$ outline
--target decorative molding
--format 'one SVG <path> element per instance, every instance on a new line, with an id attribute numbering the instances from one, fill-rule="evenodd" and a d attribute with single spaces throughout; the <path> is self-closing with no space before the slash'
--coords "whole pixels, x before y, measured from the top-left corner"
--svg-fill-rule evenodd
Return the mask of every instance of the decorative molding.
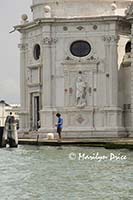
<path id="1" fill-rule="evenodd" d="M 65 25 L 63 28 L 64 31 L 67 31 L 68 29 L 67 25 L 66 27 Z"/>
<path id="2" fill-rule="evenodd" d="M 82 26 L 78 26 L 77 29 L 81 31 L 82 30 L 85 28 Z"/>
<path id="3" fill-rule="evenodd" d="M 37 69 L 43 66 L 41 65 L 43 64 L 30 64 L 32 65 L 28 65 L 27 68 L 32 69 Z"/>
<path id="4" fill-rule="evenodd" d="M 29 115 L 30 113 L 26 110 L 22 110 L 20 109 L 19 113 L 18 111 L 19 115 Z"/>
<path id="5" fill-rule="evenodd" d="M 70 56 L 68 56 L 64 59 L 68 61 L 73 60 Z"/>
<path id="6" fill-rule="evenodd" d="M 51 45 L 56 43 L 57 42 L 57 38 L 53 38 L 45 37 L 43 40 L 43 44 L 46 45 Z"/>
<path id="7" fill-rule="evenodd" d="M 97 25 L 93 25 L 93 29 L 96 30 L 97 30 L 98 26 Z"/>
<path id="8" fill-rule="evenodd" d="M 71 57 L 67 56 L 63 62 L 60 64 L 64 65 L 68 65 L 66 66 L 71 65 L 75 65 L 77 68 L 77 65 L 82 65 L 80 64 L 85 65 L 92 64 L 99 65 L 100 61 L 100 59 L 93 56 L 90 57 L 85 60 L 80 59 L 76 60 L 72 59 Z"/>
<path id="9" fill-rule="evenodd" d="M 116 42 L 117 44 L 118 40 L 119 42 L 120 36 L 116 35 L 118 36 L 113 36 L 115 35 L 111 36 L 111 42 Z"/>
<path id="10" fill-rule="evenodd" d="M 109 36 L 102 36 L 102 40 L 106 42 L 110 42 L 111 41 L 111 37 Z"/>
<path id="11" fill-rule="evenodd" d="M 82 124 L 85 120 L 82 116 L 83 115 L 79 115 L 77 119 L 76 119 L 78 123 Z"/>
<path id="12" fill-rule="evenodd" d="M 28 85 L 27 83 L 28 87 L 41 87 L 43 85 L 40 83 L 28 83 Z"/>
<path id="13" fill-rule="evenodd" d="M 91 57 L 87 58 L 87 60 L 92 61 L 94 61 L 99 60 L 97 58 L 92 55 Z"/>

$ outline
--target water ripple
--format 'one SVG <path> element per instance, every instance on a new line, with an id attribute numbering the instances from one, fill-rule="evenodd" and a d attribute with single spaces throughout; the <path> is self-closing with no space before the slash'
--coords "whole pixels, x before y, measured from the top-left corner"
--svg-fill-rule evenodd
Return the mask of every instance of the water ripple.
<path id="1" fill-rule="evenodd" d="M 0 187 L 1 191 L 0 198 L 2 200 L 67 200 L 129 200 L 133 199 L 133 184 L 132 182 L 133 178 L 132 174 L 133 158 L 133 152 L 126 150 L 108 150 L 101 148 L 92 148 L 70 147 L 63 147 L 61 151 L 55 147 L 47 147 L 25 146 L 20 146 L 16 149 L 0 149 Z M 104 160 L 100 162 L 93 160 L 70 160 L 68 155 L 72 152 L 78 155 L 78 153 L 84 153 L 90 155 L 98 152 L 102 155 L 108 155 L 111 153 L 117 154 L 121 153 L 127 156 L 127 160 L 123 161 L 114 161 Z"/>

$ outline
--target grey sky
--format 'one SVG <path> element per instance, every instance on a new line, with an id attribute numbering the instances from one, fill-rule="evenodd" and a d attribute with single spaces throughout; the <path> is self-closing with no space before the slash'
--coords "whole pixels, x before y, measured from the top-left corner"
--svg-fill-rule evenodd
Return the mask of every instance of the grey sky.
<path id="1" fill-rule="evenodd" d="M 21 15 L 24 13 L 28 14 L 28 15 L 31 20 L 31 14 L 30 7 L 32 3 L 32 0 L 0 0 L 0 100 L 4 100 L 8 103 L 20 103 L 19 79 L 19 69 L 20 65 L 19 58 L 19 51 L 18 46 L 20 35 L 18 32 L 15 32 L 11 34 L 8 33 L 14 28 L 11 28 L 15 25 L 20 24 L 21 19 Z"/>

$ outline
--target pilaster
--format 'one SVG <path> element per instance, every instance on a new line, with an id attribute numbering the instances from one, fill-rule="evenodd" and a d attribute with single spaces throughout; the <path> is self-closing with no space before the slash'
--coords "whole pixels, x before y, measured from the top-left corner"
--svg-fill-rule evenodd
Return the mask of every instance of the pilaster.
<path id="1" fill-rule="evenodd" d="M 132 20 L 131 34 L 131 126 L 133 132 L 133 22 Z"/>
<path id="2" fill-rule="evenodd" d="M 26 67 L 27 55 L 27 51 L 28 45 L 25 41 L 24 35 L 23 37 L 22 35 L 21 42 L 18 46 L 20 50 L 20 99 L 21 103 L 20 120 L 20 130 L 27 129 L 29 126 L 29 115 L 27 111 L 28 111 L 27 98 L 28 95 L 27 94 L 26 77 Z"/>
<path id="3" fill-rule="evenodd" d="M 110 82 L 109 77 L 109 67 L 110 67 L 108 63 L 109 59 L 110 49 L 109 50 L 110 46 L 110 37 L 105 36 L 101 39 L 103 39 L 105 47 L 105 63 L 106 77 L 105 76 L 106 80 L 106 95 L 105 93 L 106 97 L 106 106 L 109 106 L 110 102 L 110 91 L 109 93 L 110 89 L 110 84 L 109 80 Z"/>
<path id="4" fill-rule="evenodd" d="M 123 126 L 122 121 L 122 111 L 118 106 L 118 43 L 119 37 L 116 35 L 111 35 L 109 36 L 104 36 L 103 39 L 105 42 L 105 57 L 106 57 L 105 61 L 106 75 L 105 73 L 106 79 L 106 105 L 104 113 L 105 119 L 105 126 L 108 127 L 115 127 L 118 129 L 122 127 Z"/>
<path id="5" fill-rule="evenodd" d="M 118 106 L 118 43 L 119 37 L 117 36 L 111 36 L 110 41 L 110 84 L 111 82 L 110 87 L 110 93 L 111 91 L 110 100 L 110 105 L 116 107 Z"/>
<path id="6" fill-rule="evenodd" d="M 52 74 L 53 68 L 52 70 L 53 65 L 52 60 L 53 62 L 53 56 L 52 51 L 53 45 L 56 41 L 56 40 L 52 38 L 50 36 L 43 39 L 43 106 L 46 107 L 51 107 L 52 105 Z"/>
<path id="7" fill-rule="evenodd" d="M 106 62 L 105 60 L 106 74 L 106 106 L 113 107 L 117 107 L 118 105 L 118 51 L 117 53 L 118 49 L 117 50 L 118 41 L 119 37 L 114 35 L 110 36 L 104 36 L 103 39 L 105 42 L 105 54 Z"/>
<path id="8" fill-rule="evenodd" d="M 26 70 L 26 58 L 27 44 L 23 43 L 19 44 L 18 46 L 20 49 L 20 92 L 21 108 L 24 109 L 25 109 L 26 105 L 26 99 L 25 101 L 26 95 L 26 89 L 25 91 L 26 81 L 25 83 L 26 79 L 26 75 L 25 70 L 26 72 L 25 68 Z"/>
<path id="9" fill-rule="evenodd" d="M 51 33 L 47 34 L 47 38 L 46 36 L 43 40 L 43 85 L 42 100 L 42 104 L 43 106 L 41 112 L 40 110 L 41 118 L 41 130 L 45 131 L 46 130 L 50 130 L 54 125 L 54 115 L 53 117 L 54 108 L 53 110 L 54 104 L 55 96 L 55 92 L 54 88 L 55 88 L 54 82 L 55 83 L 54 77 L 55 69 L 54 70 L 55 64 L 53 63 L 54 49 L 54 48 L 56 41 L 57 40 L 52 37 L 51 38 Z"/>

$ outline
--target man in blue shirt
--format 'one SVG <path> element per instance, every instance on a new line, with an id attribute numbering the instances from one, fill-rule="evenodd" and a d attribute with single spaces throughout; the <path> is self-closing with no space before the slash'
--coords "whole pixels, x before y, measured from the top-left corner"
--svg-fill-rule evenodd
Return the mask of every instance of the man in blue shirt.
<path id="1" fill-rule="evenodd" d="M 61 133 L 63 126 L 63 118 L 62 118 L 60 113 L 57 113 L 56 116 L 58 119 L 58 121 L 56 125 L 57 127 L 57 132 L 59 136 L 59 139 L 61 139 Z"/>

